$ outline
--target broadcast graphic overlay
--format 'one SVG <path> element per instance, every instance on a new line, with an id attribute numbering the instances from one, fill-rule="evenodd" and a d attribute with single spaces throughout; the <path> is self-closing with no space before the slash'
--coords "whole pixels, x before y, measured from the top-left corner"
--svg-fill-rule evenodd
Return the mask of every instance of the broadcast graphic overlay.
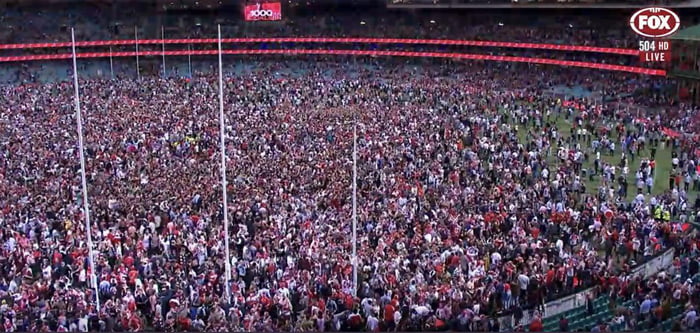
<path id="1" fill-rule="evenodd" d="M 675 33 L 680 27 L 680 20 L 677 14 L 669 9 L 658 7 L 651 7 L 642 9 L 634 13 L 630 19 L 630 25 L 633 31 L 646 39 L 639 40 L 639 53 L 640 61 L 645 62 L 656 62 L 663 63 L 671 60 L 671 53 L 670 42 L 662 38 L 668 37 Z"/>

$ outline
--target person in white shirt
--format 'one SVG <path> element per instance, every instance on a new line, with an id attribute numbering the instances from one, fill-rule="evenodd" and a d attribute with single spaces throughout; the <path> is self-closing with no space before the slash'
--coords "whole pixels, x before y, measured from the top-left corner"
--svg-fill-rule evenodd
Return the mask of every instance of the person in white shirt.
<path id="1" fill-rule="evenodd" d="M 398 310 L 394 312 L 394 319 L 395 327 L 398 327 L 402 319 L 402 316 L 401 311 Z"/>
<path id="2" fill-rule="evenodd" d="M 82 316 L 78 321 L 78 330 L 81 332 L 88 332 L 88 317 L 86 316 Z"/>
<path id="3" fill-rule="evenodd" d="M 361 302 L 361 306 L 364 314 L 366 315 L 364 316 L 369 316 L 371 313 L 374 306 L 374 302 L 373 299 L 369 298 L 364 298 Z"/>
<path id="4" fill-rule="evenodd" d="M 418 318 L 423 318 L 430 314 L 431 310 L 430 308 L 424 305 L 414 305 L 412 310 L 413 310 Z"/>
<path id="5" fill-rule="evenodd" d="M 524 274 L 520 274 L 518 277 L 518 281 L 521 292 L 521 295 L 525 295 L 529 284 L 529 278 L 528 276 Z"/>
<path id="6" fill-rule="evenodd" d="M 495 252 L 491 254 L 491 264 L 495 266 L 497 266 L 500 262 L 502 259 L 501 255 L 497 252 Z"/>
<path id="7" fill-rule="evenodd" d="M 377 317 L 373 314 L 370 314 L 367 319 L 366 327 L 367 331 L 372 332 L 377 332 L 379 329 L 379 321 Z"/>
<path id="8" fill-rule="evenodd" d="M 697 313 L 694 307 L 692 306 L 691 306 L 688 311 L 687 311 L 683 320 L 687 328 L 692 330 L 695 326 L 697 319 Z"/>

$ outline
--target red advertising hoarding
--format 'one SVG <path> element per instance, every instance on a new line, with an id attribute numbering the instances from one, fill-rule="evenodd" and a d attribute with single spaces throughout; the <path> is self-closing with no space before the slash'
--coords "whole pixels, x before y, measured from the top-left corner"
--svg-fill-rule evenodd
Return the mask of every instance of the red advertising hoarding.
<path id="1" fill-rule="evenodd" d="M 246 5 L 244 8 L 244 16 L 246 21 L 273 21 L 282 20 L 281 2 L 269 2 L 267 3 L 261 3 Z"/>

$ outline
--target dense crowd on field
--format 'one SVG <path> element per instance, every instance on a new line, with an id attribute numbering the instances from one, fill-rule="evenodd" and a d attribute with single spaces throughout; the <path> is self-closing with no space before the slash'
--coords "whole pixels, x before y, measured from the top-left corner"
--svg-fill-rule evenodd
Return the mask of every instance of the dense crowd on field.
<path id="1" fill-rule="evenodd" d="M 224 81 L 225 135 L 228 211 L 223 212 L 220 162 L 218 85 L 216 73 L 196 73 L 192 79 L 151 77 L 80 81 L 91 239 L 95 271 L 91 271 L 72 86 L 71 82 L 13 85 L 0 87 L 0 193 L 0 311 L 4 331 L 140 331 L 145 330 L 288 331 L 505 330 L 498 318 L 511 313 L 517 327 L 526 327 L 523 312 L 543 313 L 546 301 L 591 287 L 621 295 L 665 293 L 696 306 L 700 286 L 685 281 L 698 273 L 697 258 L 700 239 L 692 230 L 698 206 L 693 199 L 700 188 L 698 157 L 686 133 L 694 129 L 693 107 L 664 101 L 660 112 L 652 97 L 634 96 L 628 101 L 644 107 L 543 95 L 548 86 L 587 82 L 597 91 L 613 90 L 641 77 L 596 71 L 493 63 L 436 63 L 407 66 L 401 61 L 373 61 L 379 68 L 344 62 L 294 61 L 284 67 L 261 61 L 254 72 L 226 76 Z M 686 268 L 666 277 L 639 284 L 631 269 L 672 248 Z M 358 286 L 353 288 L 352 241 L 353 128 L 357 131 L 357 220 Z M 225 254 L 224 212 L 229 223 L 230 257 Z M 684 319 L 681 329 L 693 331 L 695 323 Z"/>
<path id="2" fill-rule="evenodd" d="M 664 79 L 614 72 L 505 63 L 286 57 L 268 61 L 236 60 L 254 65 L 255 70 L 227 73 L 224 81 L 226 190 L 228 212 L 223 210 L 218 85 L 213 63 L 197 67 L 191 76 L 166 66 L 167 79 L 157 69 L 127 76 L 124 63 L 116 63 L 117 74 L 112 80 L 91 78 L 80 80 L 87 196 L 83 192 L 72 81 L 41 83 L 35 64 L 2 68 L 18 75 L 14 84 L 0 85 L 0 327 L 0 331 L 376 331 L 459 330 L 463 331 L 540 330 L 546 302 L 590 288 L 615 300 L 614 304 L 637 298 L 634 307 L 617 310 L 612 321 L 585 328 L 592 331 L 651 329 L 666 318 L 669 303 L 682 304 L 682 315 L 672 330 L 696 331 L 700 286 L 696 282 L 700 237 L 693 229 L 700 202 L 700 156 L 697 152 L 698 108 L 673 101 L 659 88 L 669 83 Z M 78 40 L 131 39 L 136 25 L 142 38 L 159 38 L 163 25 L 169 38 L 215 36 L 213 22 L 224 23 L 223 35 L 245 37 L 332 36 L 353 37 L 444 38 L 633 47 L 636 42 L 624 19 L 553 14 L 533 21 L 532 15 L 463 16 L 441 13 L 414 14 L 364 11 L 339 15 L 300 11 L 282 24 L 249 25 L 222 17 L 155 15 L 135 5 L 105 14 L 105 8 L 84 5 L 65 10 L 9 9 L 0 13 L 0 42 L 67 41 L 68 26 L 75 26 Z M 632 270 L 668 250 L 674 250 L 673 266 L 645 280 Z M 547 93 L 557 86 L 582 87 L 601 96 L 584 99 Z M 352 195 L 354 128 L 357 134 L 357 195 L 355 220 Z M 357 289 L 353 282 L 353 220 L 357 228 Z M 167 59 L 168 65 L 183 68 L 182 59 Z M 570 59 L 589 60 L 590 55 L 564 54 Z M 537 51 L 518 50 L 516 55 L 539 56 Z M 623 61 L 610 55 L 602 61 L 615 64 Z M 56 65 L 40 63 L 42 71 Z"/>

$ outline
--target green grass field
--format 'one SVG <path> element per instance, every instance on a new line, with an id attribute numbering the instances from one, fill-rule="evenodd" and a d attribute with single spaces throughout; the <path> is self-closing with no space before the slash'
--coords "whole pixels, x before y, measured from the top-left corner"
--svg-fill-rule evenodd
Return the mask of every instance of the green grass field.
<path id="1" fill-rule="evenodd" d="M 652 195 L 659 195 L 669 190 L 668 181 L 672 168 L 671 162 L 673 149 L 672 147 L 667 147 L 663 141 L 657 147 L 655 160 L 656 164 L 654 179 L 654 184 L 652 188 Z M 635 175 L 643 158 L 650 158 L 651 152 L 650 145 L 648 144 L 633 161 L 628 157 L 628 163 L 629 171 L 627 176 L 627 180 L 629 185 L 627 199 L 630 200 L 636 196 L 636 182 Z M 558 117 L 552 113 L 552 119 L 557 119 L 554 123 L 562 137 L 566 137 L 570 136 L 572 124 L 571 121 L 566 119 L 563 114 Z M 587 194 L 595 195 L 602 183 L 601 176 L 595 176 L 592 181 L 585 177 L 580 178 L 584 180 Z M 601 153 L 601 160 L 616 166 L 620 164 L 622 155 L 619 143 L 616 141 L 616 150 L 614 155 L 610 155 Z M 583 169 L 592 169 L 593 167 L 595 153 L 591 147 L 585 143 L 582 143 L 582 147 L 589 153 L 590 158 L 583 165 Z M 526 144 L 528 129 L 532 129 L 532 125 L 529 121 L 526 126 L 520 125 L 518 136 L 521 143 Z M 555 141 L 549 160 L 554 166 L 558 166 L 558 160 L 556 156 L 556 152 L 559 148 Z M 692 190 L 688 192 L 689 202 L 693 202 L 698 193 Z M 615 125 L 611 123 L 607 124 L 595 124 L 598 125 Z"/>

